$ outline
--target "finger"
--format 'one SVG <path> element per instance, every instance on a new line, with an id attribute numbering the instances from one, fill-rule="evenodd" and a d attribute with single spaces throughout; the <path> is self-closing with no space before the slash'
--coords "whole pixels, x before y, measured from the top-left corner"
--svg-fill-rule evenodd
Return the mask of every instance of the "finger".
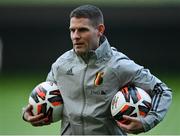
<path id="1" fill-rule="evenodd" d="M 34 116 L 29 115 L 27 120 L 30 122 L 35 122 L 42 119 L 44 116 L 44 114 L 42 113 L 39 114 Z"/>
<path id="2" fill-rule="evenodd" d="M 128 125 L 126 124 L 120 123 L 122 122 L 117 121 L 118 126 L 123 129 L 127 129 Z"/>
<path id="3" fill-rule="evenodd" d="M 22 114 L 25 114 L 25 112 L 31 112 L 33 108 L 32 105 L 28 104 L 27 106 L 22 108 Z"/>
<path id="4" fill-rule="evenodd" d="M 127 133 L 132 133 L 128 130 L 129 126 L 126 124 L 124 124 L 118 121 L 116 121 L 118 125 L 121 129 Z"/>
<path id="5" fill-rule="evenodd" d="M 139 119 L 135 117 L 131 117 L 129 116 L 123 115 L 123 119 L 127 120 L 131 123 L 127 124 L 124 124 L 120 122 L 117 122 L 119 127 L 121 127 L 121 129 L 122 129 L 128 133 L 137 134 L 144 131 L 143 130 L 142 124 L 139 120 Z"/>
<path id="6" fill-rule="evenodd" d="M 32 105 L 28 104 L 26 110 L 28 111 L 32 111 L 33 107 Z"/>
<path id="7" fill-rule="evenodd" d="M 48 125 L 51 123 L 48 118 L 47 116 L 46 118 L 40 119 L 42 120 L 35 121 L 31 123 L 33 126 L 37 126 Z"/>
<path id="8" fill-rule="evenodd" d="M 22 112 L 23 116 L 23 119 L 26 121 L 28 121 L 30 116 L 33 116 L 32 109 L 33 109 L 32 105 L 28 104 L 27 106 L 23 108 Z"/>
<path id="9" fill-rule="evenodd" d="M 48 116 L 45 118 L 44 118 L 43 122 L 44 120 L 44 125 L 48 125 L 53 122 L 48 118 Z"/>
<path id="10" fill-rule="evenodd" d="M 32 105 L 29 104 L 25 107 L 23 107 L 23 112 L 31 112 L 33 108 Z"/>
<path id="11" fill-rule="evenodd" d="M 135 117 L 132 117 L 125 115 L 123 115 L 123 119 L 133 122 L 139 120 Z"/>

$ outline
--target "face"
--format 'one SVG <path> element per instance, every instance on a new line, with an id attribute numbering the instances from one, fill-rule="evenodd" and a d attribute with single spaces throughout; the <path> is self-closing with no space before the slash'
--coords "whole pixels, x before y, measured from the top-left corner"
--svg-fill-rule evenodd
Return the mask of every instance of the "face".
<path id="1" fill-rule="evenodd" d="M 93 50 L 97 49 L 99 45 L 99 41 L 100 37 L 102 34 L 103 33 L 101 29 L 100 30 L 100 26 L 102 27 L 102 25 L 98 26 L 96 28 L 92 25 L 90 20 L 87 18 L 80 18 L 72 17 L 70 20 L 70 28 L 69 26 L 71 38 L 73 45 L 74 50 L 78 55 L 82 55 L 85 54 L 91 50 Z"/>

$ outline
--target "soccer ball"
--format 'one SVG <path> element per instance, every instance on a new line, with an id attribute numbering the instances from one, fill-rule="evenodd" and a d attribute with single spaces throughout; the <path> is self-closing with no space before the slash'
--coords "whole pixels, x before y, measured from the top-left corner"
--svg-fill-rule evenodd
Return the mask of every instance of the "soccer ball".
<path id="1" fill-rule="evenodd" d="M 122 118 L 123 115 L 127 115 L 133 117 L 137 117 L 141 116 L 145 117 L 149 111 L 151 107 L 151 98 L 143 89 L 133 86 L 128 86 L 126 87 L 125 87 L 116 93 L 116 94 L 113 98 L 111 104 L 111 113 L 115 120 L 116 120 L 122 123 L 126 124 L 130 123 L 128 121 Z"/>
<path id="2" fill-rule="evenodd" d="M 52 122 L 56 122 L 60 120 L 61 118 L 62 113 L 63 109 L 63 101 L 61 96 L 60 91 L 55 83 L 47 81 L 48 82 L 43 82 L 37 85 L 32 91 L 29 97 L 29 104 L 33 106 L 33 110 L 32 111 L 34 115 L 37 115 L 41 113 L 45 113 L 43 114 L 48 117 L 48 121 Z"/>

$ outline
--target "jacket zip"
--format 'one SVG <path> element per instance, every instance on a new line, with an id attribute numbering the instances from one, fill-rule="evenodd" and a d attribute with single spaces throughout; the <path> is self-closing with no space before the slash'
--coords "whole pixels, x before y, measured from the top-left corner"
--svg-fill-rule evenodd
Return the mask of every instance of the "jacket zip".
<path id="1" fill-rule="evenodd" d="M 85 78 L 88 66 L 88 64 L 86 64 L 86 68 L 85 68 L 82 82 L 82 86 L 83 100 L 83 106 L 81 114 L 82 126 L 82 135 L 84 135 L 84 123 L 83 114 L 85 107 L 86 100 L 85 96 L 86 98 L 85 93 L 85 79 L 84 81 Z"/>

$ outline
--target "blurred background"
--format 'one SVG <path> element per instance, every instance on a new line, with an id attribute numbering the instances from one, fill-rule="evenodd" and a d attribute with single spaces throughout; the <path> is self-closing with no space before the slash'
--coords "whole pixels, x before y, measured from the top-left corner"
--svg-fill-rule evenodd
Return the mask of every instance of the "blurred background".
<path id="1" fill-rule="evenodd" d="M 178 116 L 180 112 L 178 99 L 180 98 L 180 87 L 179 83 L 180 79 L 180 64 L 178 58 L 180 58 L 179 47 L 180 49 L 180 22 L 180 0 L 93 0 L 11 0 L 0 0 L 0 104 L 1 108 L 0 115 L 0 135 L 26 135 L 39 134 L 54 135 L 59 134 L 60 128 L 60 121 L 49 126 L 35 128 L 21 120 L 21 108 L 27 104 L 29 95 L 32 89 L 39 83 L 45 80 L 53 62 L 64 52 L 72 48 L 69 32 L 69 14 L 71 10 L 80 5 L 85 4 L 93 4 L 99 7 L 104 14 L 106 30 L 105 34 L 109 40 L 110 44 L 134 60 L 134 61 L 143 66 L 150 69 L 153 74 L 165 82 L 173 91 L 173 103 L 163 122 L 146 134 L 161 135 L 180 135 L 179 125 L 180 119 Z"/>

